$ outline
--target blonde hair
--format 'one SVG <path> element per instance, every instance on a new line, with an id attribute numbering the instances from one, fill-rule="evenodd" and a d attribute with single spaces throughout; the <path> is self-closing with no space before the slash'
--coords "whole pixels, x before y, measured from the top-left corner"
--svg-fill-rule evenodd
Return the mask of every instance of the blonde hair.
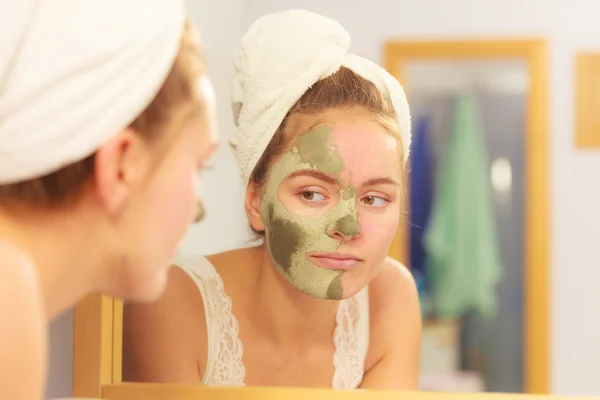
<path id="1" fill-rule="evenodd" d="M 151 102 L 131 123 L 128 127 L 150 142 L 163 138 L 171 133 L 178 112 L 181 108 L 196 102 L 196 88 L 197 81 L 204 71 L 204 62 L 196 41 L 195 32 L 188 20 L 180 42 L 179 51 L 169 72 L 161 88 Z M 84 159 L 41 177 L 21 182 L 0 186 L 0 202 L 18 202 L 37 207 L 52 207 L 62 205 L 66 202 L 77 197 L 93 175 L 95 163 L 95 153 Z"/>
<path id="2" fill-rule="evenodd" d="M 391 133 L 398 142 L 402 150 L 400 155 L 403 166 L 405 153 L 394 108 L 392 104 L 379 90 L 373 83 L 363 78 L 346 67 L 341 67 L 337 72 L 326 78 L 315 83 L 296 103 L 289 111 L 264 152 L 253 171 L 250 178 L 251 183 L 260 188 L 265 184 L 268 169 L 272 164 L 287 148 L 298 132 L 288 132 L 291 120 L 297 118 L 313 118 L 317 121 L 319 116 L 332 109 L 360 107 L 373 114 L 375 120 Z"/>

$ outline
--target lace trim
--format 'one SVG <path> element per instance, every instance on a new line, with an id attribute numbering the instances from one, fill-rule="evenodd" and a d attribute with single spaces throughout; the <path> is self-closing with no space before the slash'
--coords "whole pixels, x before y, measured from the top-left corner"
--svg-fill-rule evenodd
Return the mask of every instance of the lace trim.
<path id="1" fill-rule="evenodd" d="M 358 294 L 349 299 L 340 302 L 336 316 L 336 327 L 334 333 L 334 341 L 335 351 L 333 361 L 335 368 L 332 385 L 333 389 L 343 390 L 354 389 L 358 387 L 362 381 L 364 373 L 364 361 L 359 353 L 359 339 L 357 336 L 357 325 L 360 315 L 360 309 L 358 303 Z"/>
<path id="2" fill-rule="evenodd" d="M 232 311 L 232 303 L 230 297 L 225 293 L 222 279 L 218 274 L 208 279 L 203 279 L 210 311 L 207 321 L 211 328 L 209 341 L 215 348 L 209 348 L 209 361 L 203 383 L 207 385 L 222 386 L 244 386 L 245 368 L 242 362 L 243 352 L 243 346 L 239 336 L 239 323 Z M 336 315 L 336 326 L 333 339 L 335 348 L 333 363 L 335 368 L 332 383 L 333 390 L 356 389 L 362 381 L 364 373 L 364 361 L 359 348 L 359 340 L 357 333 L 360 310 L 358 303 L 358 294 L 351 298 L 340 302 Z"/>
<path id="3" fill-rule="evenodd" d="M 232 312 L 232 303 L 230 297 L 225 293 L 223 282 L 219 274 L 206 281 L 206 290 L 210 307 L 210 316 L 209 323 L 212 328 L 213 339 L 209 339 L 215 347 L 209 356 L 209 360 L 212 361 L 212 370 L 206 377 L 205 383 L 209 385 L 244 386 L 245 368 L 242 362 L 243 350 L 243 346 L 239 336 L 239 324 L 237 319 Z"/>

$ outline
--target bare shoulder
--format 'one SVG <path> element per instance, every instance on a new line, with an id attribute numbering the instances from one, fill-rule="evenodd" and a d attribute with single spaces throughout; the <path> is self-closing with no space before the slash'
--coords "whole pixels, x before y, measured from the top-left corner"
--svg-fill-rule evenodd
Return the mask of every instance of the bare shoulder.
<path id="1" fill-rule="evenodd" d="M 262 249 L 259 247 L 250 247 L 246 248 L 241 248 L 227 251 L 210 255 L 206 257 L 215 268 L 220 275 L 228 274 L 230 270 L 236 270 L 237 273 L 241 269 L 247 270 L 249 265 L 250 266 L 257 263 L 259 259 L 263 256 Z"/>
<path id="2" fill-rule="evenodd" d="M 245 268 L 237 268 L 238 273 L 233 273 L 233 266 L 246 262 L 248 249 L 241 249 L 206 256 L 195 256 L 181 260 L 181 266 L 175 265 L 171 267 L 165 292 L 157 301 L 150 303 L 127 303 L 124 309 L 123 334 L 123 379 L 130 381 L 193 384 L 197 384 L 202 379 L 208 358 L 208 342 L 207 319 L 204 302 L 200 288 L 195 279 L 204 279 L 203 273 L 207 273 L 204 257 L 208 260 L 223 279 L 227 291 L 237 282 L 244 282 L 239 279 L 239 271 L 245 272 Z M 199 267 L 194 271 L 194 265 Z"/>
<path id="3" fill-rule="evenodd" d="M 15 248 L 5 243 L 0 243 L 0 311 L 0 325 L 11 328 L 0 330 L 0 375 L 11 379 L 3 379 L 0 383 L 0 390 L 5 398 L 24 399 L 42 399 L 45 381 L 46 351 L 46 341 L 47 325 L 42 293 L 36 270 L 32 262 Z"/>
<path id="4" fill-rule="evenodd" d="M 207 357 L 207 333 L 203 299 L 197 285 L 187 273 L 177 266 L 171 266 L 167 286 L 163 294 L 157 301 L 150 303 L 127 303 L 124 308 L 123 325 L 123 376 L 125 380 L 140 382 L 182 383 L 199 383 L 199 363 Z"/>
<path id="5" fill-rule="evenodd" d="M 421 327 L 420 308 L 418 295 L 415 282 L 410 271 L 401 263 L 391 258 L 387 257 L 380 272 L 369 285 L 370 335 L 369 355 L 367 361 L 367 366 L 376 364 L 389 349 L 398 338 L 407 335 L 420 337 Z"/>
<path id="6" fill-rule="evenodd" d="M 263 254 L 261 247 L 250 247 L 248 248 L 242 248 L 211 255 L 207 257 L 209 261 L 214 267 L 223 280 L 226 291 L 234 303 L 237 300 L 235 295 L 246 285 L 250 276 L 256 273 Z"/>
<path id="7" fill-rule="evenodd" d="M 374 306 L 373 310 L 378 314 L 398 310 L 398 303 L 405 304 L 407 302 L 418 301 L 416 285 L 411 273 L 408 268 L 401 263 L 394 259 L 387 257 L 381 271 L 373 280 L 369 286 L 371 304 Z M 411 304 L 406 305 L 411 307 Z"/>
<path id="8" fill-rule="evenodd" d="M 174 265 L 170 267 L 167 285 L 164 292 L 157 301 L 148 303 L 128 303 L 125 309 L 129 311 L 128 316 L 135 313 L 148 312 L 152 312 L 156 317 L 167 318 L 173 323 L 192 311 L 196 315 L 204 312 L 202 297 L 197 286 L 190 276 L 178 266 Z"/>

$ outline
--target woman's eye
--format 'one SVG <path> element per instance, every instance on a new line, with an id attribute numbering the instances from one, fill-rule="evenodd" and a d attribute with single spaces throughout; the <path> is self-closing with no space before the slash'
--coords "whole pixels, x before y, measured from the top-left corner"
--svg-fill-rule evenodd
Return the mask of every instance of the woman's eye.
<path id="1" fill-rule="evenodd" d="M 381 207 L 385 206 L 388 202 L 384 199 L 380 197 L 374 196 L 367 196 L 362 199 L 362 202 L 366 205 L 374 207 Z"/>
<path id="2" fill-rule="evenodd" d="M 307 201 L 313 202 L 317 202 L 324 201 L 325 197 L 321 194 L 316 192 L 310 191 L 305 191 L 301 193 L 303 199 Z"/>

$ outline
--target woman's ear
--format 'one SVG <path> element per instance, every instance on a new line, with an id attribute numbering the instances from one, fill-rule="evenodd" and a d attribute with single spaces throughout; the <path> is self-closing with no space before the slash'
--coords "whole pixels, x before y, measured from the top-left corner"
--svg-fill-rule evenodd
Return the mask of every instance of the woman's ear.
<path id="1" fill-rule="evenodd" d="M 152 160 L 151 154 L 148 150 L 148 145 L 132 130 L 128 128 L 108 140 L 97 150 L 95 156 L 94 183 L 97 196 L 106 211 L 112 215 L 119 215 L 125 206 L 133 188 L 144 182 L 151 170 Z"/>
<path id="2" fill-rule="evenodd" d="M 245 204 L 245 210 L 250 224 L 252 228 L 256 231 L 261 232 L 265 230 L 265 229 L 260 212 L 260 191 L 252 181 L 248 186 L 246 193 Z"/>

